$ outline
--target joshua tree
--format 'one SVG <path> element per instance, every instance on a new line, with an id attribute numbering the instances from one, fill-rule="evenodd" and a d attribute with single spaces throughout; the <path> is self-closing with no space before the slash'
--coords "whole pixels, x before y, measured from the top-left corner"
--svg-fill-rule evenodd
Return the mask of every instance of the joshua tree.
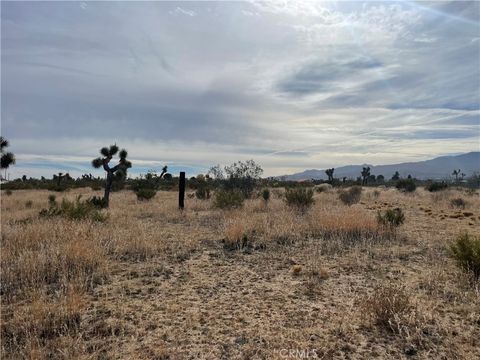
<path id="1" fill-rule="evenodd" d="M 64 173 L 60 172 L 59 171 L 58 175 L 54 174 L 52 179 L 57 181 L 57 185 L 59 188 L 62 180 L 62 179 L 66 177 L 67 176 L 62 174 Z"/>
<path id="2" fill-rule="evenodd" d="M 110 148 L 104 147 L 99 151 L 103 157 L 98 157 L 92 161 L 92 167 L 97 168 L 103 167 L 107 174 L 104 196 L 103 200 L 108 208 L 109 202 L 109 197 L 112 185 L 114 178 L 121 181 L 125 179 L 127 174 L 127 169 L 132 167 L 131 162 L 126 159 L 128 154 L 124 148 L 120 152 L 118 147 L 116 144 L 109 147 Z M 117 152 L 119 153 L 119 163 L 113 167 L 109 167 L 109 163 Z"/>
<path id="3" fill-rule="evenodd" d="M 363 179 L 362 181 L 362 185 L 365 185 L 367 182 L 367 180 L 370 175 L 370 167 L 363 167 L 363 169 L 361 173 Z"/>
<path id="4" fill-rule="evenodd" d="M 334 168 L 330 168 L 332 169 L 326 169 L 325 172 L 328 177 L 328 181 L 331 182 L 333 182 L 333 178 Z"/>
<path id="5" fill-rule="evenodd" d="M 400 176 L 399 172 L 397 170 L 393 176 L 392 175 L 392 180 L 399 180 Z"/>
<path id="6" fill-rule="evenodd" d="M 6 172 L 9 166 L 15 164 L 15 157 L 13 153 L 5 151 L 9 144 L 8 140 L 2 136 L 0 136 L 0 141 L 1 161 L 1 169 L 5 169 L 5 179 L 6 177 Z"/>
<path id="7" fill-rule="evenodd" d="M 455 180 L 458 181 L 458 177 L 461 173 L 461 171 L 459 168 L 458 170 L 454 170 L 452 173 L 452 175 L 456 176 L 455 177 Z"/>

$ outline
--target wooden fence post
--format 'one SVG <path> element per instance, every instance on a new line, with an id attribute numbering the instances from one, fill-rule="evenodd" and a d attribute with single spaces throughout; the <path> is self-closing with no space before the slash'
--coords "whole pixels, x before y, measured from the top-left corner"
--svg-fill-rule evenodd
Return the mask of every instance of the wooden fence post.
<path id="1" fill-rule="evenodd" d="M 185 187 L 185 172 L 180 172 L 179 185 L 179 208 L 183 210 L 184 208 Z"/>

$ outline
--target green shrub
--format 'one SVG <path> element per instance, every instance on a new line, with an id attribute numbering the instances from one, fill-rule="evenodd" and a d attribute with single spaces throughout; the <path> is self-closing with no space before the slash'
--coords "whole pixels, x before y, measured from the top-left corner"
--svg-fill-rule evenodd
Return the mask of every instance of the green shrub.
<path id="1" fill-rule="evenodd" d="M 466 205 L 466 202 L 461 198 L 455 198 L 450 201 L 450 206 L 453 208 L 459 208 L 464 209 Z"/>
<path id="2" fill-rule="evenodd" d="M 314 203 L 313 194 L 314 194 L 313 189 L 309 188 L 295 188 L 291 189 L 286 189 L 285 195 L 287 204 L 290 206 L 296 207 L 301 209 L 305 209 L 310 207 Z"/>
<path id="3" fill-rule="evenodd" d="M 141 188 L 135 191 L 138 200 L 149 200 L 153 198 L 156 194 L 156 190 L 148 188 Z"/>
<path id="4" fill-rule="evenodd" d="M 88 199 L 87 200 L 88 203 L 96 208 L 100 209 L 109 207 L 108 206 L 108 203 L 106 199 L 104 197 L 100 197 L 94 196 Z"/>
<path id="5" fill-rule="evenodd" d="M 12 195 L 12 191 L 9 189 L 5 191 L 5 195 L 10 196 Z"/>
<path id="6" fill-rule="evenodd" d="M 52 206 L 56 204 L 56 196 L 54 194 L 50 194 L 48 197 L 48 200 L 49 206 Z"/>
<path id="7" fill-rule="evenodd" d="M 430 192 L 434 192 L 446 189 L 447 187 L 448 189 L 448 184 L 445 182 L 431 182 L 427 184 L 425 188 Z"/>
<path id="8" fill-rule="evenodd" d="M 266 188 L 267 189 L 263 189 L 262 193 L 262 197 L 265 202 L 268 202 L 270 198 L 270 190 Z"/>
<path id="9" fill-rule="evenodd" d="M 33 204 L 34 203 L 30 200 L 29 200 L 25 202 L 25 207 L 27 208 L 31 208 Z"/>
<path id="10" fill-rule="evenodd" d="M 408 192 L 412 192 L 416 190 L 416 185 L 414 180 L 412 179 L 407 179 L 409 178 L 405 179 L 402 179 L 398 180 L 396 184 L 396 188 L 401 191 Z"/>
<path id="11" fill-rule="evenodd" d="M 405 216 L 401 208 L 396 208 L 394 209 L 389 209 L 383 214 L 382 215 L 379 211 L 377 215 L 377 220 L 380 225 L 387 226 L 394 228 L 399 226 L 403 224 L 405 220 Z"/>
<path id="12" fill-rule="evenodd" d="M 457 238 L 454 243 L 450 245 L 450 251 L 452 256 L 456 261 L 458 266 L 464 270 L 473 274 L 476 279 L 480 279 L 480 237 L 471 236 L 467 233 L 461 233 Z"/>
<path id="13" fill-rule="evenodd" d="M 243 192 L 236 190 L 220 190 L 215 192 L 215 196 L 214 198 L 213 205 L 215 208 L 226 209 L 237 208 L 243 206 L 244 199 Z"/>
<path id="14" fill-rule="evenodd" d="M 204 186 L 201 186 L 196 190 L 195 195 L 197 199 L 199 199 L 203 200 L 211 198 L 210 197 L 210 189 Z"/>
<path id="15" fill-rule="evenodd" d="M 104 222 L 108 217 L 95 208 L 92 204 L 87 201 L 81 201 L 81 195 L 79 195 L 75 201 L 70 201 L 64 198 L 59 206 L 56 202 L 50 202 L 50 207 L 47 209 L 42 209 L 39 214 L 42 217 L 52 217 L 59 216 L 64 217 L 68 219 L 75 220 L 80 220 L 89 219 L 95 221 Z"/>
<path id="16" fill-rule="evenodd" d="M 361 186 L 352 186 L 349 190 L 345 191 L 342 191 L 339 196 L 339 199 L 346 205 L 350 206 L 359 202 L 361 198 L 362 188 Z"/>

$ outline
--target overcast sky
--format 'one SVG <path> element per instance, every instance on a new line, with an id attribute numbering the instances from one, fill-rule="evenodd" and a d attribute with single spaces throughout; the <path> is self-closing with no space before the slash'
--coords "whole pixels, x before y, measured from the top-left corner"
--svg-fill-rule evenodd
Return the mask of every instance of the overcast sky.
<path id="1" fill-rule="evenodd" d="M 11 175 L 48 176 L 57 171 L 102 173 L 91 168 L 90 163 L 101 147 L 115 142 L 128 150 L 136 173 L 169 165 L 174 172 L 184 168 L 190 175 L 214 165 L 252 158 L 263 166 L 266 175 L 278 175 L 313 168 L 336 167 L 349 164 L 384 164 L 428 159 L 436 156 L 479 150 L 480 124 L 480 2 L 474 2 L 297 2 L 34 2 L 1 2 L 1 131 L 10 141 L 18 163 L 9 171 Z"/>

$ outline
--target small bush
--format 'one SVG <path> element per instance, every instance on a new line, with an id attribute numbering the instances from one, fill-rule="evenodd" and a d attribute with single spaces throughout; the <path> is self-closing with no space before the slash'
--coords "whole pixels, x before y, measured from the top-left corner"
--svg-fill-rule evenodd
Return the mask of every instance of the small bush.
<path id="1" fill-rule="evenodd" d="M 453 208 L 458 208 L 465 209 L 466 203 L 463 198 L 455 198 L 450 201 L 450 206 Z"/>
<path id="2" fill-rule="evenodd" d="M 223 241 L 224 245 L 224 249 L 233 251 L 235 250 L 250 249 L 254 247 L 254 240 L 256 233 L 254 229 L 248 229 L 240 222 L 235 221 L 227 225 L 225 232 L 225 237 Z"/>
<path id="3" fill-rule="evenodd" d="M 98 184 L 93 184 L 89 187 L 94 191 L 98 191 L 102 189 L 102 186 Z"/>
<path id="4" fill-rule="evenodd" d="M 447 188 L 448 188 L 448 184 L 445 182 L 432 182 L 428 184 L 427 184 L 425 188 L 430 192 L 434 192 L 443 190 Z"/>
<path id="5" fill-rule="evenodd" d="M 98 211 L 94 206 L 87 201 L 81 201 L 81 195 L 79 195 L 75 201 L 70 201 L 64 198 L 59 206 L 56 202 L 50 203 L 50 207 L 47 209 L 42 209 L 39 214 L 42 217 L 52 217 L 59 216 L 67 218 L 73 220 L 79 220 L 90 219 L 90 220 L 102 222 L 106 220 L 107 216 Z"/>
<path id="6" fill-rule="evenodd" d="M 380 225 L 387 226 L 393 228 L 397 227 L 403 224 L 405 220 L 405 216 L 401 208 L 396 208 L 394 209 L 389 209 L 383 214 L 382 215 L 379 211 L 377 215 L 377 220 Z"/>
<path id="7" fill-rule="evenodd" d="M 48 200 L 49 206 L 52 206 L 56 204 L 56 196 L 54 194 L 50 194 L 48 197 Z"/>
<path id="8" fill-rule="evenodd" d="M 319 193 L 326 192 L 332 189 L 332 186 L 333 185 L 324 183 L 317 186 L 315 186 L 315 190 Z"/>
<path id="9" fill-rule="evenodd" d="M 292 189 L 287 189 L 285 194 L 287 205 L 301 209 L 305 209 L 310 207 L 314 203 L 313 194 L 313 189 L 309 188 L 296 188 Z"/>
<path id="10" fill-rule="evenodd" d="M 5 191 L 5 195 L 10 196 L 12 195 L 12 191 L 9 189 Z"/>
<path id="11" fill-rule="evenodd" d="M 353 186 L 347 191 L 342 191 L 339 196 L 340 200 L 346 205 L 350 206 L 359 202 L 361 198 L 362 188 L 363 187 L 357 186 Z"/>
<path id="12" fill-rule="evenodd" d="M 414 308 L 407 293 L 403 287 L 394 285 L 385 285 L 376 288 L 373 293 L 365 298 L 362 305 L 362 312 L 376 324 L 396 333 L 401 331 L 402 326 Z"/>
<path id="13" fill-rule="evenodd" d="M 458 266 L 467 272 L 471 272 L 477 280 L 480 278 L 480 237 L 475 237 L 471 236 L 467 233 L 463 233 L 458 236 L 454 243 L 450 245 L 450 251 L 452 256 L 456 261 Z"/>
<path id="14" fill-rule="evenodd" d="M 34 203 L 30 200 L 29 200 L 25 202 L 25 207 L 27 208 L 31 208 L 33 204 Z"/>
<path id="15" fill-rule="evenodd" d="M 213 203 L 213 207 L 221 209 L 228 209 L 237 208 L 243 206 L 244 198 L 242 192 L 234 190 L 229 191 L 227 190 L 220 190 L 215 193 L 215 197 Z"/>
<path id="16" fill-rule="evenodd" d="M 109 207 L 106 199 L 102 197 L 93 196 L 87 200 L 87 202 L 96 208 L 100 209 Z"/>
<path id="17" fill-rule="evenodd" d="M 270 190 L 268 189 L 263 189 L 262 193 L 262 197 L 265 202 L 268 202 L 270 198 Z"/>
<path id="18" fill-rule="evenodd" d="M 405 179 L 402 179 L 398 180 L 396 184 L 396 188 L 401 191 L 408 192 L 414 192 L 416 189 L 416 185 L 414 180 L 412 179 L 407 179 L 409 178 Z"/>
<path id="19" fill-rule="evenodd" d="M 211 198 L 210 197 L 210 189 L 209 189 L 204 186 L 202 186 L 197 189 L 195 193 L 196 198 L 199 199 L 203 200 Z"/>
<path id="20" fill-rule="evenodd" d="M 141 188 L 135 191 L 135 192 L 137 199 L 141 201 L 145 200 L 147 201 L 153 198 L 156 194 L 156 190 L 148 188 Z"/>

